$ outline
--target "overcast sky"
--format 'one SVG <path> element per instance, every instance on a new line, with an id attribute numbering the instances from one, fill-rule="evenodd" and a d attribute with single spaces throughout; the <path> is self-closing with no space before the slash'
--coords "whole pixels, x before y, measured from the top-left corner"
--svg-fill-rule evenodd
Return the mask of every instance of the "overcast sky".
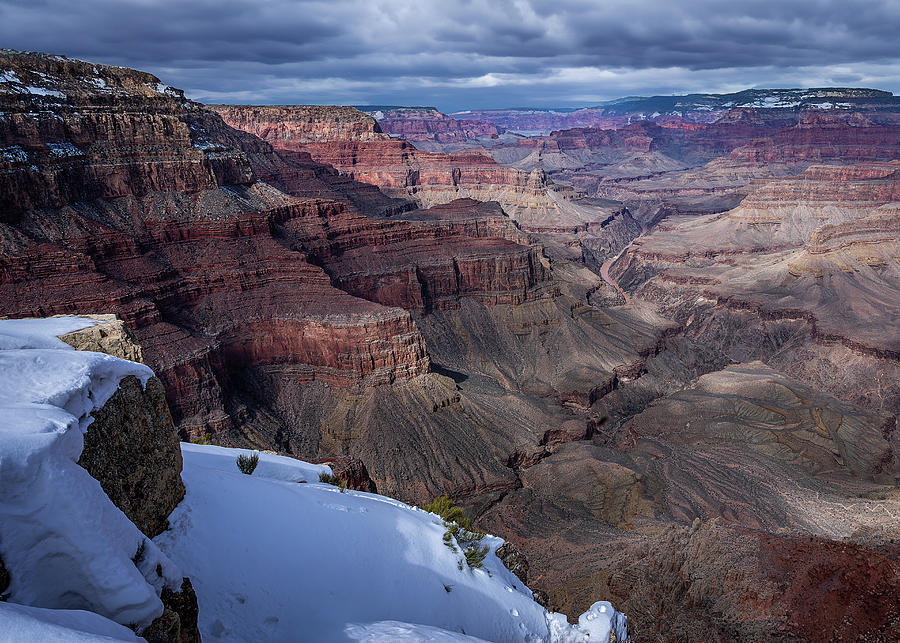
<path id="1" fill-rule="evenodd" d="M 861 86 L 900 91 L 900 0 L 435 0 L 0 0 L 0 47 L 49 52 L 149 71 L 202 102 L 436 105 L 443 110 L 519 106 L 583 106 L 626 95 L 735 91 L 750 87 Z"/>

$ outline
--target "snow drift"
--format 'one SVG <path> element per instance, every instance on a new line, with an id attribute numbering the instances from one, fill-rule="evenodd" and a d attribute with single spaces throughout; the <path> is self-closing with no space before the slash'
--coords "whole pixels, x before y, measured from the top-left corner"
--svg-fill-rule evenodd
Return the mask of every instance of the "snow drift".
<path id="1" fill-rule="evenodd" d="M 35 320 L 0 320 L 0 553 L 10 573 L 9 600 L 14 603 L 43 608 L 89 610 L 119 623 L 144 627 L 164 611 L 158 595 L 164 585 L 177 589 L 183 577 L 178 569 L 114 506 L 95 479 L 76 463 L 82 451 L 84 433 L 93 419 L 90 414 L 105 404 L 126 376 L 135 376 L 144 384 L 154 374 L 148 367 L 100 353 L 76 351 L 55 336 L 89 326 L 95 322 L 82 318 L 58 318 Z M 133 561 L 139 548 L 143 555 Z"/>
<path id="2" fill-rule="evenodd" d="M 238 472 L 236 456 L 247 451 L 183 443 L 185 499 L 170 517 L 172 528 L 154 540 L 193 581 L 200 607 L 200 628 L 206 641 L 287 640 L 330 641 L 473 641 L 607 641 L 617 614 L 608 603 L 594 605 L 577 628 L 569 625 L 563 615 L 551 615 L 533 600 L 531 592 L 493 554 L 504 541 L 488 535 L 484 542 L 491 547 L 482 569 L 469 569 L 460 553 L 449 549 L 442 540 L 445 528 L 439 516 L 379 495 L 349 491 L 318 482 L 320 474 L 331 470 L 283 456 L 261 454 L 257 469 L 249 476 Z M 624 635 L 624 618 L 619 615 L 619 635 Z"/>

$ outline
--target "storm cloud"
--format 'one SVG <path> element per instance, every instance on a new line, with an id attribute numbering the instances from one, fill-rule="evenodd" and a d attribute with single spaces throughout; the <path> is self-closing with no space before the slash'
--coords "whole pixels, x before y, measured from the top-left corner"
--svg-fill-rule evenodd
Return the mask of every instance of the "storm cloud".
<path id="1" fill-rule="evenodd" d="M 747 1 L 673 0 L 463 0 L 459 2 L 423 0 L 319 1 L 259 0 L 0 0 L 0 46 L 36 50 L 147 70 L 201 102 L 382 104 L 435 105 L 447 111 L 465 108 L 588 105 L 623 95 L 731 91 L 752 87 L 865 86 L 900 91 L 900 54 L 897 47 L 900 5 L 896 0 L 751 0 Z"/>

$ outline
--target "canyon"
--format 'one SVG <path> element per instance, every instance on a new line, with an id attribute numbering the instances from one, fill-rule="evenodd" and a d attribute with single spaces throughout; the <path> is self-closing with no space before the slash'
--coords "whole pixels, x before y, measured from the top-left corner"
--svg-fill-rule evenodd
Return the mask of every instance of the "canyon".
<path id="1" fill-rule="evenodd" d="M 125 324 L 162 386 L 181 439 L 268 450 L 316 461 L 346 458 L 363 464 L 378 492 L 421 505 L 448 494 L 467 507 L 478 526 L 513 542 L 527 559 L 529 581 L 553 608 L 576 615 L 598 600 L 609 600 L 629 616 L 635 640 L 820 640 L 827 635 L 890 641 L 900 633 L 900 436 L 896 429 L 900 403 L 900 108 L 891 94 L 869 90 L 783 90 L 634 101 L 569 112 L 443 114 L 428 108 L 353 107 L 201 105 L 147 73 L 41 54 L 2 51 L 0 61 L 0 295 L 4 317 L 115 313 Z"/>

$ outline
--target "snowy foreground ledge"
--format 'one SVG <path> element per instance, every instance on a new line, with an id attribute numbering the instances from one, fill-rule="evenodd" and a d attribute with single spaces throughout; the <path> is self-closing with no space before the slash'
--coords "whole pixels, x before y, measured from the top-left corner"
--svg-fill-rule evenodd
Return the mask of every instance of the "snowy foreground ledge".
<path id="1" fill-rule="evenodd" d="M 94 634 L 118 631 L 123 640 L 134 635 L 106 619 L 143 628 L 164 611 L 158 595 L 163 586 L 178 588 L 183 575 L 108 498 L 99 484 L 77 462 L 82 451 L 84 433 L 93 420 L 91 413 L 104 405 L 117 390 L 122 378 L 135 375 L 143 385 L 154 374 L 148 367 L 100 353 L 77 351 L 56 337 L 92 325 L 94 320 L 73 317 L 31 320 L 0 320 L 0 555 L 11 575 L 7 603 L 0 603 L 0 640 L 54 640 L 49 631 L 81 624 Z M 132 559 L 143 542 L 144 552 L 139 568 Z M 44 622 L 40 632 L 27 624 Z M 49 609 L 29 611 L 25 606 Z M 53 610 L 67 610 L 55 616 Z"/>
<path id="2" fill-rule="evenodd" d="M 562 615 L 547 613 L 493 553 L 503 541 L 487 536 L 490 551 L 482 569 L 459 568 L 460 555 L 443 544 L 444 525 L 439 517 L 386 497 L 340 489 L 317 481 L 329 468 L 264 453 L 251 477 L 238 472 L 235 459 L 242 450 L 183 444 L 185 498 L 170 516 L 171 529 L 150 541 L 110 502 L 97 481 L 77 464 L 92 414 L 110 399 L 124 377 L 135 376 L 144 384 L 153 373 L 145 366 L 99 353 L 76 351 L 56 337 L 95 323 L 82 317 L 41 320 L 0 320 L 0 556 L 11 573 L 8 602 L 0 602 L 0 642 L 140 640 L 125 625 L 142 628 L 162 613 L 161 587 L 178 588 L 184 573 L 192 579 L 200 607 L 199 626 L 205 641 L 514 641 L 562 643 L 609 640 L 610 629 L 616 629 L 619 642 L 625 640 L 625 619 L 607 603 L 597 603 L 572 627 Z"/>
<path id="3" fill-rule="evenodd" d="M 443 544 L 444 527 L 440 517 L 383 496 L 340 489 L 318 482 L 320 473 L 331 473 L 326 466 L 311 465 L 288 457 L 264 454 L 251 477 L 237 471 L 236 456 L 247 451 L 183 443 L 185 498 L 170 517 L 172 527 L 154 541 L 192 580 L 200 606 L 200 628 L 205 641 L 290 640 L 327 641 L 552 641 L 556 642 L 607 641 L 617 614 L 608 603 L 597 603 L 574 627 L 561 614 L 549 614 L 493 553 L 504 541 L 490 535 L 484 540 L 491 550 L 482 569 L 459 568 L 460 555 Z M 624 635 L 624 618 L 619 615 L 620 635 Z"/>

